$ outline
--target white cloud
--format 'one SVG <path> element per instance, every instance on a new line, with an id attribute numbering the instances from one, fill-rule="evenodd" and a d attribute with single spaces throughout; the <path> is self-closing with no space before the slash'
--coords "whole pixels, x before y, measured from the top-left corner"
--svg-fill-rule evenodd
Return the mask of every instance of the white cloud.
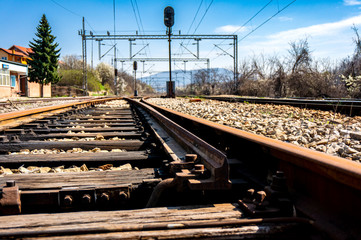
<path id="1" fill-rule="evenodd" d="M 355 0 L 344 0 L 344 5 L 349 6 L 361 5 L 361 1 Z"/>
<path id="2" fill-rule="evenodd" d="M 282 17 L 277 18 L 282 22 L 293 21 L 293 18 L 287 17 L 282 16 Z"/>
<path id="3" fill-rule="evenodd" d="M 353 17 L 347 19 L 336 22 L 330 23 L 319 24 L 301 28 L 284 31 L 268 36 L 269 39 L 283 39 L 288 38 L 297 39 L 301 38 L 305 36 L 317 37 L 318 36 L 329 36 L 333 35 L 334 36 L 338 34 L 341 31 L 347 28 L 351 28 L 353 24 L 358 25 L 356 24 L 361 24 L 361 15 Z"/>
<path id="4" fill-rule="evenodd" d="M 234 25 L 224 25 L 226 26 L 222 26 L 215 29 L 215 32 L 220 33 L 233 33 L 237 31 L 238 32 L 242 32 L 247 31 L 247 27 L 245 27 Z"/>
<path id="5" fill-rule="evenodd" d="M 346 57 L 347 55 L 352 53 L 354 47 L 352 41 L 354 32 L 351 29 L 354 23 L 356 26 L 361 24 L 361 15 L 335 22 L 313 25 L 306 27 L 283 31 L 263 37 L 261 41 L 259 37 L 253 36 L 252 41 L 246 39 L 239 44 L 240 53 L 248 54 L 255 53 L 263 53 L 267 54 L 284 53 L 289 47 L 290 42 L 306 38 L 308 39 L 310 48 L 312 49 L 315 57 L 325 57 L 338 58 Z"/>

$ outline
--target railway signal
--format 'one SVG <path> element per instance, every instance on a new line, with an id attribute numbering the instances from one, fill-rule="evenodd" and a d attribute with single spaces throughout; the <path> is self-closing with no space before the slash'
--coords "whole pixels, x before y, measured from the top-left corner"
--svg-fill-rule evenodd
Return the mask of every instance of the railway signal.
<path id="1" fill-rule="evenodd" d="M 167 32 L 169 45 L 169 80 L 167 83 L 167 97 L 175 97 L 175 91 L 174 82 L 172 82 L 171 69 L 171 43 L 172 27 L 174 24 L 174 9 L 171 7 L 169 6 L 164 9 L 164 23 L 167 28 Z"/>
<path id="2" fill-rule="evenodd" d="M 138 94 L 136 82 L 136 77 L 137 65 L 137 61 L 134 61 L 133 63 L 134 77 L 134 96 L 138 96 Z"/>
<path id="3" fill-rule="evenodd" d="M 169 6 L 164 9 L 164 22 L 165 26 L 168 26 L 166 27 L 171 28 L 174 24 L 174 9 L 171 7 Z"/>

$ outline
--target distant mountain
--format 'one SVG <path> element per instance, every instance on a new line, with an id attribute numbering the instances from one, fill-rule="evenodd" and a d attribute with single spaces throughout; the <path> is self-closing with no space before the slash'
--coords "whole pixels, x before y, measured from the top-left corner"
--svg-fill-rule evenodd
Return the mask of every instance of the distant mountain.
<path id="1" fill-rule="evenodd" d="M 138 79 L 141 81 L 152 86 L 158 92 L 165 92 L 166 88 L 166 81 L 169 81 L 169 71 L 164 71 L 146 77 L 140 78 Z M 193 81 L 194 74 L 200 70 L 202 69 L 199 69 L 195 70 L 188 70 L 190 71 L 176 70 L 172 71 L 172 79 L 176 84 L 176 88 L 182 88 L 187 85 L 191 83 L 191 81 Z M 233 72 L 227 69 L 223 68 L 212 68 L 209 70 L 214 70 L 218 71 L 219 74 L 224 75 L 233 75 Z"/>

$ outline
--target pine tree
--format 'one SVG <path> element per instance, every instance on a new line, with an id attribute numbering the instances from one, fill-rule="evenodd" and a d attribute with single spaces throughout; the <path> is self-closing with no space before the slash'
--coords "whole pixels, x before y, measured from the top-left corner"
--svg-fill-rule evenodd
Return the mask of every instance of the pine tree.
<path id="1" fill-rule="evenodd" d="M 57 83 L 60 79 L 58 72 L 58 60 L 60 56 L 60 49 L 57 49 L 59 45 L 55 41 L 56 37 L 51 34 L 52 30 L 44 13 L 39 24 L 36 29 L 37 29 L 37 33 L 35 33 L 37 39 L 33 38 L 33 42 L 30 42 L 29 45 L 33 51 L 30 55 L 31 60 L 28 62 L 29 68 L 29 81 L 39 83 L 41 86 L 41 97 L 43 97 L 43 86 L 50 83 Z"/>

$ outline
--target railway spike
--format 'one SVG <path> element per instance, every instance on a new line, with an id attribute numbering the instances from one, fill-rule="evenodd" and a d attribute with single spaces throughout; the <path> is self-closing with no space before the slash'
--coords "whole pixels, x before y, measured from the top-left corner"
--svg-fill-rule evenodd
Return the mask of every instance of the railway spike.
<path id="1" fill-rule="evenodd" d="M 188 162 L 192 162 L 196 161 L 197 157 L 197 155 L 195 154 L 186 154 L 185 157 L 185 161 Z"/>
<path id="2" fill-rule="evenodd" d="M 105 193 L 102 193 L 100 197 L 101 202 L 106 203 L 110 200 L 109 194 Z"/>
<path id="3" fill-rule="evenodd" d="M 92 200 L 91 196 L 89 194 L 85 194 L 82 196 L 82 200 L 81 200 L 84 205 L 90 205 Z"/>
<path id="4" fill-rule="evenodd" d="M 8 180 L 10 181 L 6 181 L 6 187 L 14 187 L 16 184 L 15 180 Z"/>
<path id="5" fill-rule="evenodd" d="M 72 205 L 73 201 L 73 199 L 71 195 L 66 195 L 63 200 L 64 205 L 68 207 Z"/>
<path id="6" fill-rule="evenodd" d="M 120 191 L 122 192 L 119 192 L 119 197 L 121 201 L 126 201 L 124 200 L 128 199 L 128 197 L 127 193 L 123 192 L 125 191 Z"/>

